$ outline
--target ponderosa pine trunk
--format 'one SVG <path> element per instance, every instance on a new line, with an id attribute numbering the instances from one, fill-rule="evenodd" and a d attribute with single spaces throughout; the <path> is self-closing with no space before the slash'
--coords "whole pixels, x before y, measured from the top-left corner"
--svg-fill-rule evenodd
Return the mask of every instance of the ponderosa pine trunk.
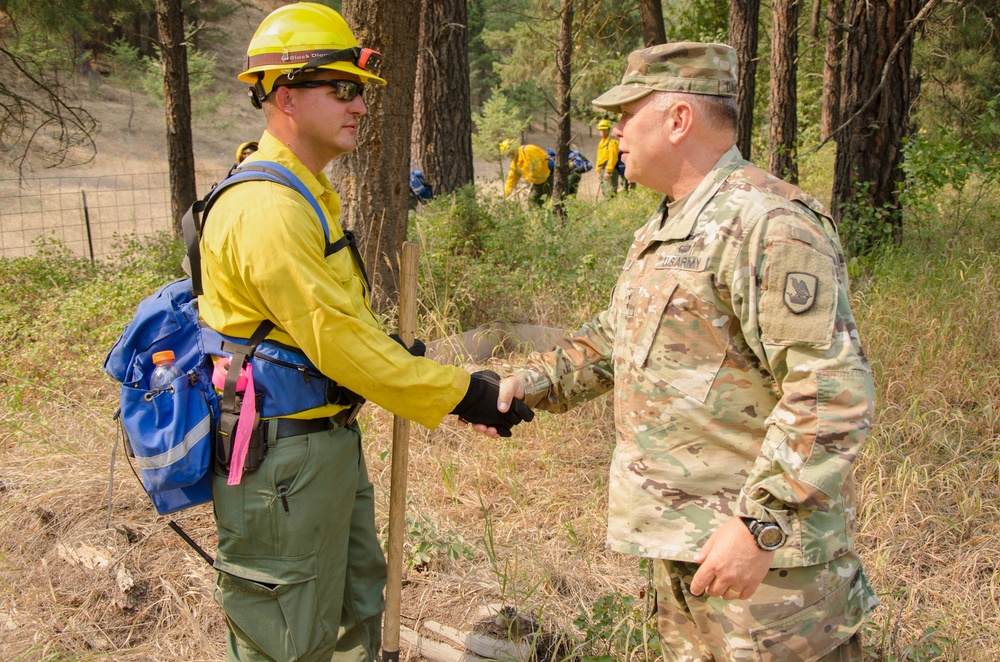
<path id="1" fill-rule="evenodd" d="M 450 193 L 474 181 L 473 171 L 471 101 L 468 44 L 469 36 L 466 0 L 423 0 L 421 4 L 419 43 L 414 104 L 414 120 L 411 134 L 412 156 L 432 184 L 435 195 Z"/>
<path id="2" fill-rule="evenodd" d="M 640 19 L 642 27 L 644 46 L 647 47 L 665 43 L 666 39 L 661 0 L 639 0 L 639 7 Z"/>
<path id="3" fill-rule="evenodd" d="M 797 154 L 797 67 L 799 0 L 773 0 L 770 96 L 769 151 L 769 171 L 791 183 L 798 183 Z"/>
<path id="4" fill-rule="evenodd" d="M 824 55 L 823 84 L 821 107 L 820 139 L 825 140 L 830 137 L 840 121 L 839 109 L 841 98 L 843 47 L 844 30 L 843 25 L 845 0 L 828 0 L 828 14 L 825 25 L 826 31 Z"/>
<path id="5" fill-rule="evenodd" d="M 362 119 L 357 133 L 358 145 L 354 151 L 335 160 L 331 167 L 331 184 L 342 196 L 342 223 L 356 233 L 372 286 L 373 304 L 379 311 L 397 302 L 399 288 L 398 279 L 401 248 L 406 238 L 410 190 L 409 185 L 410 141 L 413 116 L 419 12 L 420 0 L 343 0 L 343 15 L 361 46 L 379 51 L 384 57 L 380 74 L 389 82 L 387 87 L 369 85 L 364 92 L 368 112 Z"/>
<path id="6" fill-rule="evenodd" d="M 183 9 L 182 0 L 156 0 L 155 7 L 163 70 L 164 92 L 164 105 L 166 116 L 168 163 L 174 236 L 182 236 L 181 218 L 197 197 L 191 123 L 191 108 Z"/>
<path id="7" fill-rule="evenodd" d="M 737 102 L 739 113 L 736 144 L 741 154 L 747 159 L 751 159 L 755 93 L 755 82 L 757 66 L 758 32 L 760 0 L 730 0 L 728 29 L 729 43 L 737 53 L 738 69 L 738 81 Z"/>
<path id="8" fill-rule="evenodd" d="M 813 0 L 812 11 L 810 19 L 809 34 L 810 38 L 815 40 L 818 39 L 820 25 L 822 18 L 822 0 Z"/>
<path id="9" fill-rule="evenodd" d="M 556 87 L 557 119 L 557 141 L 554 179 L 553 184 L 553 209 L 560 217 L 565 218 L 565 210 L 562 203 L 568 192 L 568 156 L 571 131 L 571 59 L 573 46 L 572 31 L 574 8 L 574 0 L 561 0 L 559 37 L 556 56 L 557 74 Z"/>
<path id="10" fill-rule="evenodd" d="M 903 222 L 898 194 L 905 176 L 902 167 L 902 141 L 912 130 L 909 113 L 916 91 L 911 79 L 913 31 L 907 29 L 926 2 L 922 0 L 897 0 L 893 3 L 850 0 L 847 10 L 848 35 L 843 68 L 843 91 L 840 112 L 841 122 L 850 122 L 836 136 L 837 144 L 832 201 L 834 215 L 838 222 L 851 210 L 858 194 L 864 196 L 864 206 L 885 212 L 869 218 L 853 218 L 854 222 L 863 227 L 866 222 L 889 223 L 889 228 L 874 228 L 858 233 L 853 242 L 854 254 L 863 254 L 887 237 L 898 243 L 902 237 Z"/>

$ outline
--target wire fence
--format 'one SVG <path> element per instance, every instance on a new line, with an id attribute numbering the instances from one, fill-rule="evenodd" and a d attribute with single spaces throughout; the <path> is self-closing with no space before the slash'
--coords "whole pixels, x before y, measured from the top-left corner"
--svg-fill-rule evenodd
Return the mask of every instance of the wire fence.
<path id="1" fill-rule="evenodd" d="M 98 176 L 64 176 L 0 179 L 0 258 L 26 257 L 36 253 L 42 240 L 56 240 L 76 255 L 97 259 L 114 258 L 124 238 L 132 236 L 142 237 L 172 230 L 172 214 L 170 202 L 169 176 L 167 172 L 142 172 L 138 173 Z M 586 200 L 597 200 L 599 196 L 599 175 L 593 171 L 583 174 L 577 196 Z M 227 169 L 197 171 L 196 182 L 199 197 L 204 195 L 212 185 L 225 177 Z M 500 186 L 495 179 L 485 186 Z"/>
<path id="2" fill-rule="evenodd" d="M 17 179 L 0 179 L 0 257 L 8 258 L 30 256 L 37 251 L 41 240 L 57 240 L 75 254 L 93 259 L 114 257 L 121 238 L 133 235 L 141 237 L 173 229 L 168 172 L 139 173 L 99 176 L 64 176 Z M 196 181 L 199 196 L 208 191 L 212 184 L 224 178 L 226 170 L 198 171 Z"/>

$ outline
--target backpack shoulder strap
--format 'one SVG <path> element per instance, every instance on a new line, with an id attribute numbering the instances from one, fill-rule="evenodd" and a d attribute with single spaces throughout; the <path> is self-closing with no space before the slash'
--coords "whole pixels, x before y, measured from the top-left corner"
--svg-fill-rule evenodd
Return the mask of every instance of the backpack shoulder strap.
<path id="1" fill-rule="evenodd" d="M 205 197 L 197 201 L 187 210 L 182 219 L 182 224 L 193 291 L 196 296 L 204 293 L 201 276 L 200 248 L 199 244 L 211 206 L 221 193 L 233 185 L 246 181 L 271 181 L 291 188 L 299 193 L 313 208 L 323 229 L 326 243 L 326 256 L 348 245 L 343 239 L 331 245 L 329 229 L 323 210 L 306 185 L 291 171 L 278 163 L 267 161 L 256 161 L 235 169 L 233 173 L 221 182 L 213 187 Z"/>
<path id="2" fill-rule="evenodd" d="M 347 247 L 351 250 L 353 256 L 362 273 L 366 286 L 370 292 L 370 284 L 364 264 L 354 234 L 350 231 L 344 230 L 344 236 L 331 244 L 329 228 L 324 214 L 318 202 L 302 181 L 286 168 L 274 162 L 264 161 L 256 161 L 237 169 L 235 177 L 247 172 L 247 179 L 258 179 L 265 178 L 282 183 L 297 191 L 310 203 L 317 215 L 323 229 L 326 243 L 324 256 L 328 256 Z M 265 176 L 251 177 L 249 173 L 258 173 Z"/>

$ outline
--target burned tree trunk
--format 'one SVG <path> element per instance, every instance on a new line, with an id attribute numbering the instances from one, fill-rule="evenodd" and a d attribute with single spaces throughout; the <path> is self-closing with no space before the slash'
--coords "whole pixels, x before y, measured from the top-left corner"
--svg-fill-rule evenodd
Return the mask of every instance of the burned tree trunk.
<path id="1" fill-rule="evenodd" d="M 661 0 L 639 0 L 639 7 L 640 19 L 642 27 L 644 46 L 648 47 L 666 42 L 665 27 L 663 19 L 662 4 Z"/>

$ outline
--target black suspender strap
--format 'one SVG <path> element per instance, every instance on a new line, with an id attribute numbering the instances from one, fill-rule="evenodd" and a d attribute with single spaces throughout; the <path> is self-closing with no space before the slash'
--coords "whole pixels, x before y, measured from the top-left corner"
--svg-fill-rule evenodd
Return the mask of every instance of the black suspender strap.
<path id="1" fill-rule="evenodd" d="M 366 270 L 365 265 L 358 248 L 355 236 L 353 232 L 345 230 L 343 237 L 328 245 L 326 251 L 325 255 L 328 256 L 346 247 L 350 248 L 353 257 L 360 270 L 369 294 L 371 290 L 370 282 Z"/>
<path id="2" fill-rule="evenodd" d="M 216 461 L 222 466 L 227 466 L 231 457 L 233 444 L 240 411 L 240 403 L 237 399 L 236 389 L 241 369 L 253 355 L 256 348 L 275 327 L 274 323 L 265 318 L 256 329 L 246 344 L 223 340 L 222 351 L 232 354 L 227 372 L 220 405 L 220 414 L 217 432 L 217 442 L 214 446 L 216 454 Z"/>

